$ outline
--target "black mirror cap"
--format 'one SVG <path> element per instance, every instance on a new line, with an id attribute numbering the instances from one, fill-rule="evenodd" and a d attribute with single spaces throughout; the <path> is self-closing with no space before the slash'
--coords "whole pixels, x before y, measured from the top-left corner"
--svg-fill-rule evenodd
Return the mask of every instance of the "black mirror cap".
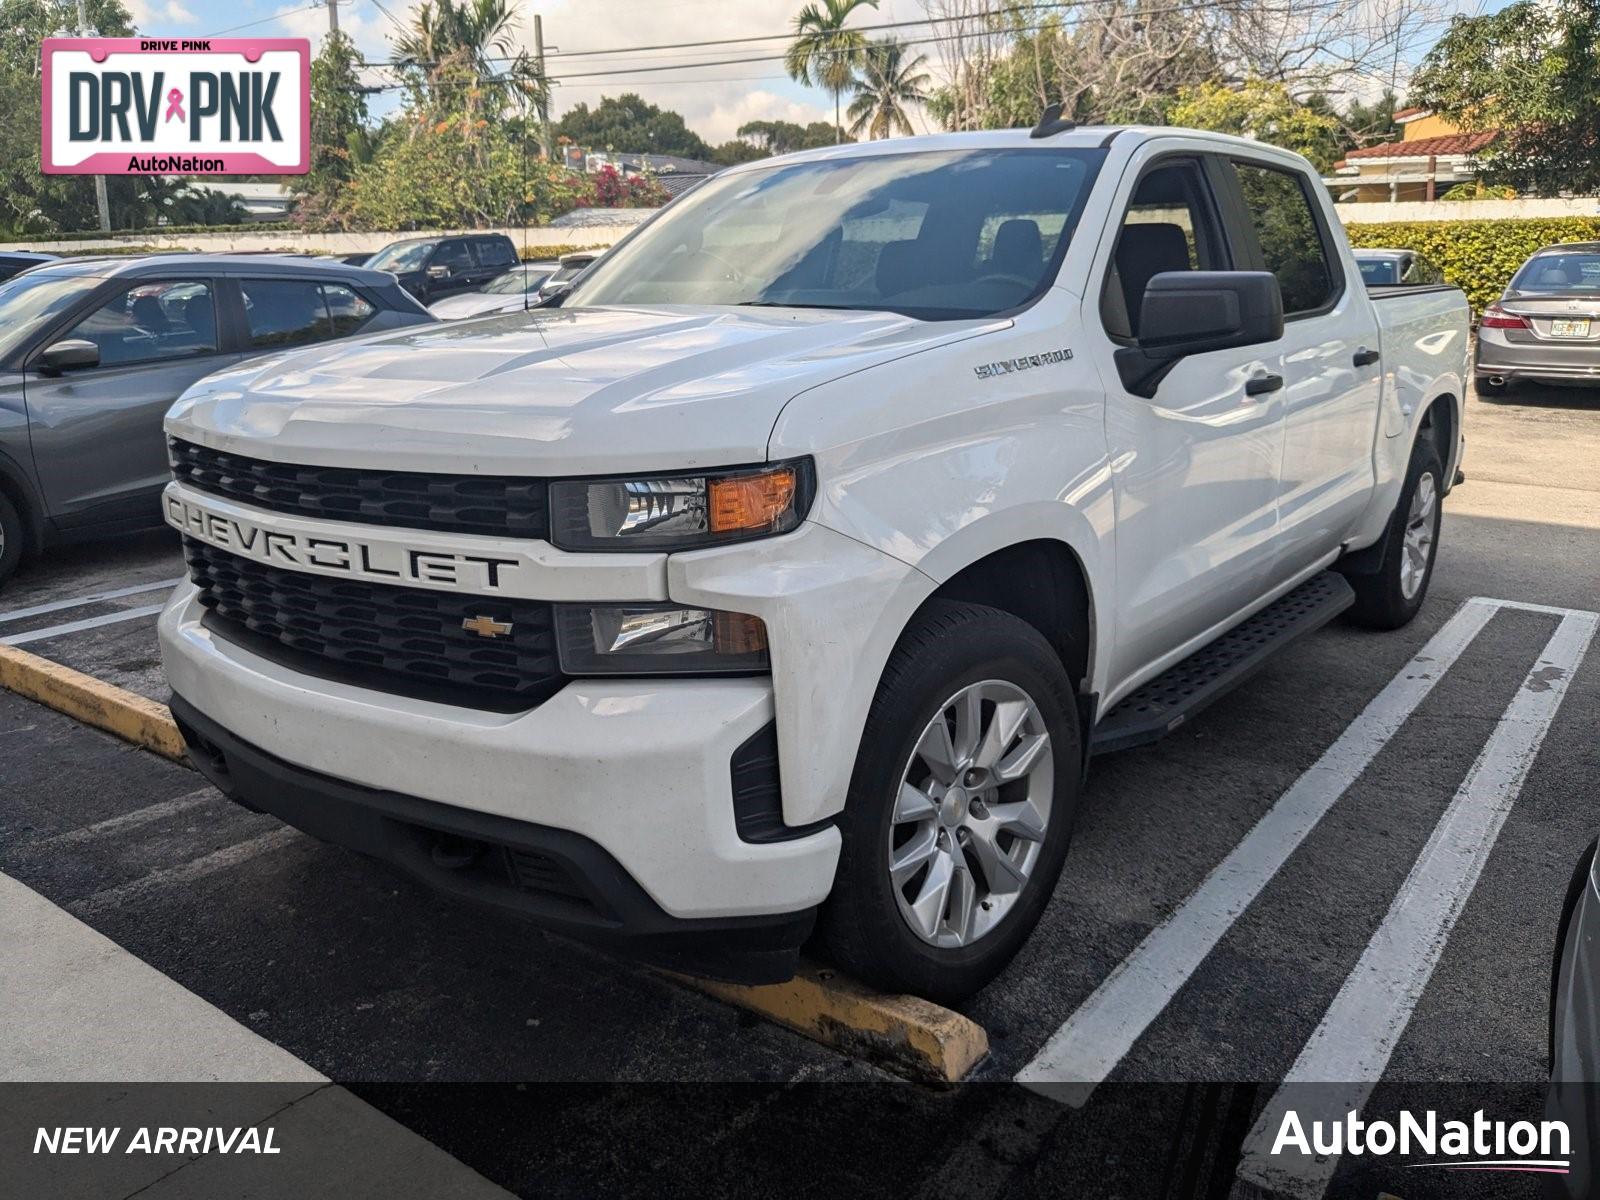
<path id="1" fill-rule="evenodd" d="M 42 372 L 56 374 L 66 370 L 99 366 L 100 354 L 98 344 L 85 339 L 65 339 L 51 344 L 40 355 L 36 365 Z"/>
<path id="2" fill-rule="evenodd" d="M 1284 323 L 1281 292 L 1276 276 L 1266 271 L 1173 271 L 1153 275 L 1146 288 L 1140 309 L 1139 344 L 1118 349 L 1115 359 L 1126 390 L 1147 399 L 1153 397 L 1162 378 L 1183 358 L 1195 354 L 1268 343 L 1282 338 Z"/>

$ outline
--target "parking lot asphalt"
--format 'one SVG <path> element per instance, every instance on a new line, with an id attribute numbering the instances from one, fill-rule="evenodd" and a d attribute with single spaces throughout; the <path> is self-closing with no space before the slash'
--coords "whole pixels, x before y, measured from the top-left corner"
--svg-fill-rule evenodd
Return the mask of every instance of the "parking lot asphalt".
<path id="1" fill-rule="evenodd" d="M 1118 1017 L 1127 1049 L 1103 1066 L 1105 1081 L 1283 1080 L 1347 991 L 1446 813 L 1488 813 L 1479 874 L 1455 880 L 1462 902 L 1428 948 L 1432 964 L 1401 1011 L 1381 1074 L 1386 1081 L 1534 1082 L 1543 1076 L 1547 992 L 1557 910 L 1574 861 L 1600 828 L 1600 649 L 1544 666 L 1568 611 L 1594 612 L 1600 595 L 1600 393 L 1549 389 L 1469 402 L 1465 483 L 1447 499 L 1440 559 L 1427 605 L 1411 628 L 1381 636 L 1338 623 L 1286 650 L 1248 682 L 1158 745 L 1095 761 L 1065 875 L 1037 933 L 1002 977 L 962 1009 L 988 1030 L 992 1052 L 978 1078 L 1052 1080 L 1052 1045 L 1073 1061 L 1072 1024 L 1147 941 L 1182 946 L 1203 915 L 1222 863 L 1266 872 L 1197 954 L 1160 957 L 1171 997 L 1148 1015 Z M 231 806 L 194 775 L 18 697 L 0 692 L 0 872 L 20 880 L 256 1032 L 337 1080 L 805 1080 L 881 1078 L 865 1065 L 605 955 L 436 898 L 376 865 Z M 173 539 L 160 533 L 58 552 L 27 566 L 0 595 L 0 641 L 27 636 L 26 649 L 153 698 L 165 699 L 148 613 L 183 567 Z M 1555 609 L 1495 607 L 1388 735 L 1370 737 L 1360 769 L 1298 840 L 1273 839 L 1284 804 L 1324 781 L 1330 747 L 1367 734 L 1366 709 L 1430 667 L 1412 660 L 1437 634 L 1449 639 L 1472 596 Z M 1529 723 L 1507 712 L 1546 685 L 1554 669 L 1560 682 L 1530 755 L 1505 744 Z M 6 614 L 109 593 L 120 594 L 8 620 Z"/>

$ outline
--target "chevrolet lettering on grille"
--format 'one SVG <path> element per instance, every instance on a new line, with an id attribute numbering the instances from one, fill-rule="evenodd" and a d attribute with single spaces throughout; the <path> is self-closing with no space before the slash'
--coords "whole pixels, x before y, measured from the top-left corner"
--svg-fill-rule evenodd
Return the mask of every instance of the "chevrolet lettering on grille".
<path id="1" fill-rule="evenodd" d="M 507 590 L 509 575 L 521 565 L 515 558 L 370 542 L 326 533 L 312 534 L 286 529 L 271 529 L 241 517 L 214 512 L 182 496 L 168 493 L 165 498 L 166 522 L 189 536 L 266 564 L 326 574 L 347 574 L 370 581 L 428 585 L 481 593 Z"/>

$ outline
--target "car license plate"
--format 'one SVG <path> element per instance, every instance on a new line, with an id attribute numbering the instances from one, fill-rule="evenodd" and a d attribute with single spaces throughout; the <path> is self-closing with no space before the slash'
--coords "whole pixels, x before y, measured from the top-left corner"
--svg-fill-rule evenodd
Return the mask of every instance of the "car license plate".
<path id="1" fill-rule="evenodd" d="M 1575 320 L 1563 320 L 1559 319 L 1551 321 L 1551 336 L 1563 338 L 1579 338 L 1588 337 L 1591 323 L 1589 319 Z"/>

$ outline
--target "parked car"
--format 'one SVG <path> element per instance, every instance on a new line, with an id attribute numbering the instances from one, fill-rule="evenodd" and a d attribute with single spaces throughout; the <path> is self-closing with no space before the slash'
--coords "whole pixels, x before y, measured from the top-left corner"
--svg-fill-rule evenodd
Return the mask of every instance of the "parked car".
<path id="1" fill-rule="evenodd" d="M 1573 1150 L 1570 1173 L 1558 1181 L 1560 1194 L 1576 1198 L 1592 1196 L 1600 1175 L 1600 861 L 1593 843 L 1583 852 L 1569 885 L 1558 928 L 1551 993 L 1549 1039 L 1551 1081 L 1546 1117 L 1563 1121 L 1571 1133 Z"/>
<path id="2" fill-rule="evenodd" d="M 1418 286 L 1444 284 L 1443 272 L 1431 260 L 1417 251 L 1407 249 L 1359 248 L 1352 251 L 1364 283 L 1369 286 Z"/>
<path id="3" fill-rule="evenodd" d="M 602 256 L 605 251 L 597 250 L 573 252 L 560 257 L 558 269 L 541 285 L 538 295 L 542 303 L 549 303 L 565 295 L 584 271 Z"/>
<path id="4" fill-rule="evenodd" d="M 446 298 L 429 306 L 430 312 L 441 320 L 451 320 L 502 312 L 519 311 L 537 305 L 539 289 L 560 267 L 559 262 L 527 262 L 492 280 L 480 290 Z"/>
<path id="5" fill-rule="evenodd" d="M 1365 290 L 1318 171 L 1290 151 L 1209 132 L 1045 127 L 850 144 L 734 166 L 682 198 L 588 268 L 561 307 L 507 320 L 413 330 L 234 370 L 194 386 L 167 417 L 176 474 L 165 501 L 191 566 L 158 625 L 173 712 L 200 769 L 240 802 L 392 863 L 445 892 L 692 969 L 758 982 L 789 977 L 814 926 L 829 957 L 876 986 L 951 1002 L 986 984 L 1028 938 L 1062 871 L 1088 756 L 1159 738 L 1293 637 L 1345 613 L 1379 630 L 1405 626 L 1424 604 L 1460 450 L 1469 306 L 1455 289 Z M 303 637 L 293 614 L 317 611 L 316 635 Z"/>
<path id="6" fill-rule="evenodd" d="M 388 275 L 305 259 L 187 255 L 78 259 L 40 266 L 0 285 L 0 583 L 14 571 L 26 548 L 160 523 L 160 491 L 171 476 L 161 418 L 179 395 L 202 376 L 267 352 L 433 321 Z"/>
<path id="7" fill-rule="evenodd" d="M 364 251 L 362 252 L 320 255 L 316 256 L 319 261 L 333 261 L 352 266 L 365 266 L 374 255 L 370 252 Z"/>
<path id="8" fill-rule="evenodd" d="M 0 282 L 9 279 L 20 273 L 50 262 L 59 261 L 58 256 L 39 252 L 9 251 L 0 253 Z"/>
<path id="9" fill-rule="evenodd" d="M 1474 372 L 1479 393 L 1495 393 L 1521 381 L 1600 383 L 1600 241 L 1549 246 L 1536 252 L 1518 270 L 1500 299 L 1486 307 L 1479 322 Z"/>
<path id="10" fill-rule="evenodd" d="M 518 256 L 514 245 L 505 234 L 476 234 L 472 235 L 407 239 L 390 244 L 370 257 L 365 264 L 367 268 L 392 273 L 404 288 L 426 306 L 446 296 L 475 291 L 517 264 Z"/>

